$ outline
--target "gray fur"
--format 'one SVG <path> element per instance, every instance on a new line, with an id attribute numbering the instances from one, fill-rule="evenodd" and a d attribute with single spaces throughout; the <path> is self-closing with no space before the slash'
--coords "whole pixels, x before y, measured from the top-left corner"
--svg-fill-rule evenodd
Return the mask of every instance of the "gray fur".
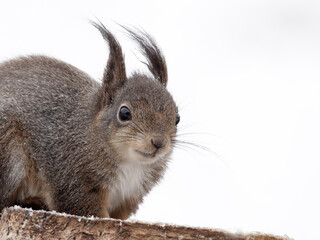
<path id="1" fill-rule="evenodd" d="M 138 40 L 141 49 L 144 45 L 142 39 L 149 40 L 146 51 L 153 46 L 156 56 L 146 61 L 153 63 L 148 67 L 158 80 L 136 73 L 127 79 L 121 48 L 119 44 L 110 32 L 101 24 L 94 24 L 109 44 L 109 59 L 101 84 L 90 78 L 87 74 L 64 62 L 44 56 L 35 56 L 23 57 L 0 64 L 0 209 L 16 204 L 31 206 L 79 215 L 126 218 L 136 211 L 143 198 L 162 177 L 171 154 L 176 133 L 176 122 L 177 108 L 171 96 L 165 88 L 166 80 L 158 76 L 167 76 L 165 61 L 154 41 L 147 34 L 137 35 L 131 30 L 128 32 Z M 150 160 L 139 157 L 135 166 L 143 170 L 141 184 L 135 194 L 109 206 L 108 199 L 104 199 L 119 181 L 119 173 L 124 174 L 121 167 L 134 156 L 140 155 L 125 155 L 126 150 L 135 146 L 145 154 L 154 153 L 155 157 Z M 133 121 L 125 122 L 119 120 L 118 111 L 123 104 L 129 105 Z M 152 142 L 160 141 L 162 148 L 156 149 Z M 159 64 L 154 63 L 159 57 Z M 140 162 L 142 158 L 145 162 Z"/>

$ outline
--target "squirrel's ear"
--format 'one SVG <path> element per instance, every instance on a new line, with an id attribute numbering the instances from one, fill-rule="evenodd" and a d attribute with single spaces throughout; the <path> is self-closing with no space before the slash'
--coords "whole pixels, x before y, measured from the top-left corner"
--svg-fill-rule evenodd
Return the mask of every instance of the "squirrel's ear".
<path id="1" fill-rule="evenodd" d="M 159 80 L 162 84 L 166 86 L 168 80 L 167 67 L 165 59 L 162 53 L 157 45 L 155 41 L 150 35 L 143 31 L 136 29 L 137 33 L 130 29 L 126 27 L 122 26 L 137 43 L 138 43 L 141 50 L 143 54 L 147 59 L 147 63 L 142 62 L 147 65 L 148 68 L 157 80 Z"/>
<path id="2" fill-rule="evenodd" d="M 114 97 L 118 94 L 122 88 L 127 78 L 126 75 L 125 65 L 121 47 L 115 37 L 105 27 L 101 22 L 99 24 L 92 21 L 92 25 L 98 29 L 106 42 L 108 43 L 109 47 L 109 56 L 106 68 L 105 68 L 102 81 L 102 87 L 100 92 L 99 103 L 102 106 L 112 103 Z"/>

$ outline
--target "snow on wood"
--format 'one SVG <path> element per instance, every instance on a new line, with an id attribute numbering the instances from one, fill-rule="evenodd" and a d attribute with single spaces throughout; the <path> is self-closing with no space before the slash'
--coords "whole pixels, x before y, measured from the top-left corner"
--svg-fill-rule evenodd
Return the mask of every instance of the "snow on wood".
<path id="1" fill-rule="evenodd" d="M 11 207 L 3 210 L 1 214 L 0 223 L 0 239 L 13 239 L 11 240 L 28 239 L 115 239 L 119 240 L 134 239 L 132 240 L 141 239 L 159 240 L 162 239 L 198 239 L 225 240 L 229 239 L 250 240 L 290 240 L 286 237 L 278 237 L 269 235 L 257 234 L 236 234 L 218 230 L 194 228 L 161 224 L 156 224 L 117 220 L 115 219 L 90 218 L 82 217 L 61 213 L 43 211 L 39 211 L 17 207 Z"/>

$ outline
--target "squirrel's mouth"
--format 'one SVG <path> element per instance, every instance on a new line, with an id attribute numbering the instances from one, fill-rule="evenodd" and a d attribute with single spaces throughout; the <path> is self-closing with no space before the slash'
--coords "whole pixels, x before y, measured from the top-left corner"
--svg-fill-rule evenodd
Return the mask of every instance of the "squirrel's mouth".
<path id="1" fill-rule="evenodd" d="M 156 156 L 157 150 L 151 153 L 139 151 L 140 150 L 135 150 L 136 152 L 144 156 L 145 157 L 150 158 L 154 158 Z"/>

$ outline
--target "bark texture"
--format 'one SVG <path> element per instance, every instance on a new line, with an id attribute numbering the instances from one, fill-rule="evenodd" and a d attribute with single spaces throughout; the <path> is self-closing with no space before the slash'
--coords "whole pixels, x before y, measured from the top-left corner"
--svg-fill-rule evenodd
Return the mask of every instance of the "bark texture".
<path id="1" fill-rule="evenodd" d="M 10 239 L 14 240 L 25 239 L 79 239 L 104 239 L 108 240 L 147 239 L 153 240 L 168 239 L 176 239 L 180 240 L 193 239 L 230 240 L 228 239 L 249 240 L 289 240 L 289 237 L 281 237 L 259 234 L 236 234 L 218 230 L 192 228 L 188 227 L 167 225 L 163 224 L 154 224 L 128 221 L 124 221 L 113 219 L 89 218 L 81 217 L 53 212 L 39 211 L 17 207 L 11 207 L 3 210 L 1 214 L 0 223 L 0 239 Z"/>

